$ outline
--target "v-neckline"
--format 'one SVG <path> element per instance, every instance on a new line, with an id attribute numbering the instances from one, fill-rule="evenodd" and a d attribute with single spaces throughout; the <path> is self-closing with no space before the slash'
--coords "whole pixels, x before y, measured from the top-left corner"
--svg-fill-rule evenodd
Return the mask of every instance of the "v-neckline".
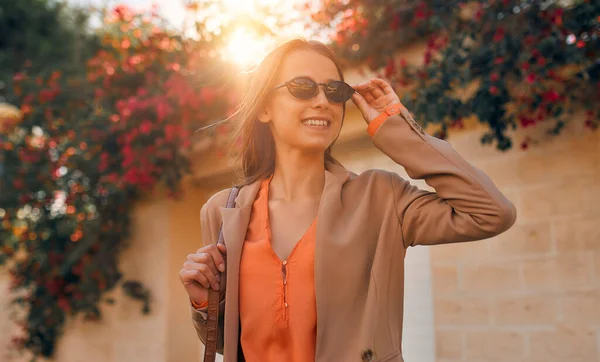
<path id="1" fill-rule="evenodd" d="M 264 200 L 262 205 L 265 221 L 264 219 L 264 224 L 266 237 L 266 241 L 269 248 L 274 257 L 281 263 L 286 263 L 293 257 L 294 253 L 306 236 L 312 229 L 316 223 L 318 216 L 318 210 L 317 214 L 307 229 L 302 235 L 299 240 L 297 240 L 292 250 L 286 259 L 281 259 L 274 250 L 272 246 L 272 234 L 270 225 L 269 210 L 268 206 L 269 198 L 269 190 L 270 184 L 274 174 L 272 174 L 269 178 L 265 180 L 264 193 Z"/>

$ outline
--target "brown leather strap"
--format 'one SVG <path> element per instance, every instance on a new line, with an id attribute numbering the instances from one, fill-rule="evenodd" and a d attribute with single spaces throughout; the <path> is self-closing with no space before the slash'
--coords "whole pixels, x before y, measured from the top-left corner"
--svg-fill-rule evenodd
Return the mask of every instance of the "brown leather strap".
<path id="1" fill-rule="evenodd" d="M 205 350 L 203 362 L 214 362 L 216 357 L 217 347 L 218 327 L 220 300 L 220 296 L 224 291 L 225 283 L 221 281 L 219 292 L 209 288 L 208 308 L 207 331 Z M 230 192 L 226 208 L 233 208 L 239 189 L 238 187 L 233 187 Z M 221 224 L 217 244 L 224 244 L 223 229 Z M 221 280 L 225 277 L 223 273 L 220 273 Z"/>

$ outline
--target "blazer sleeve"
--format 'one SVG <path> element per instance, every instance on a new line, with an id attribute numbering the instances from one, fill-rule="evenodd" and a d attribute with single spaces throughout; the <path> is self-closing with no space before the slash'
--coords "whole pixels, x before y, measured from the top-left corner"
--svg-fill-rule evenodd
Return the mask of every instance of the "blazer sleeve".
<path id="1" fill-rule="evenodd" d="M 200 340 L 206 345 L 207 327 L 207 316 L 205 310 L 199 310 L 190 305 L 193 325 Z M 203 244 L 205 245 L 215 238 L 210 236 L 218 234 L 218 230 L 212 230 L 210 226 L 216 223 L 211 222 L 209 212 L 209 201 L 202 208 L 200 214 Z M 217 353 L 223 354 L 224 338 L 224 323 L 225 301 L 225 297 L 223 293 L 219 308 L 218 332 L 217 341 Z"/>
<path id="2" fill-rule="evenodd" d="M 390 181 L 394 199 L 395 211 L 401 225 L 404 246 L 429 245 L 485 239 L 501 233 L 513 225 L 516 219 L 516 210 L 513 204 L 501 193 L 488 176 L 461 157 L 447 142 L 426 134 L 405 108 L 400 115 L 392 116 L 377 128 L 372 138 L 375 146 L 397 163 L 405 168 L 408 175 L 414 179 L 424 179 L 436 192 L 424 191 L 412 185 L 395 173 L 390 173 Z"/>

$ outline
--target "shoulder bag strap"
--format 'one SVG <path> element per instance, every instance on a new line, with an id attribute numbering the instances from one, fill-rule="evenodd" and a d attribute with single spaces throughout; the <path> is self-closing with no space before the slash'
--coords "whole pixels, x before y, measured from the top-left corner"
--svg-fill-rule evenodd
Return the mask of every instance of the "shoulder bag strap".
<path id="1" fill-rule="evenodd" d="M 220 295 L 224 290 L 216 291 L 211 288 L 209 291 L 209 297 L 207 327 L 206 346 L 205 344 L 204 362 L 215 362 L 217 347 L 218 325 L 219 313 Z M 239 191 L 239 187 L 233 187 L 230 192 L 226 207 L 232 209 L 235 205 L 235 200 Z M 221 226 L 218 238 L 218 244 L 224 244 L 223 229 L 222 224 Z M 221 290 L 225 287 L 225 283 L 221 282 L 220 286 Z M 225 277 L 221 272 L 221 278 Z"/>

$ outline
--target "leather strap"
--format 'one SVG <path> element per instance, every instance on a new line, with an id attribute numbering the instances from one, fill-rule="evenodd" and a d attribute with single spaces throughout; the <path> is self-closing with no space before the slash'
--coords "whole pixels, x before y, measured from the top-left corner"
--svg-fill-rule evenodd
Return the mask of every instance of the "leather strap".
<path id="1" fill-rule="evenodd" d="M 219 292 L 209 288 L 207 328 L 207 332 L 204 356 L 203 362 L 215 362 L 217 350 L 218 326 L 220 301 L 220 296 L 224 291 L 225 283 L 221 281 Z M 239 191 L 239 187 L 233 187 L 230 192 L 226 207 L 228 208 L 232 208 L 236 205 L 234 203 Z M 223 227 L 221 224 L 217 244 L 224 244 Z M 224 281 L 225 275 L 220 273 L 221 280 Z"/>

